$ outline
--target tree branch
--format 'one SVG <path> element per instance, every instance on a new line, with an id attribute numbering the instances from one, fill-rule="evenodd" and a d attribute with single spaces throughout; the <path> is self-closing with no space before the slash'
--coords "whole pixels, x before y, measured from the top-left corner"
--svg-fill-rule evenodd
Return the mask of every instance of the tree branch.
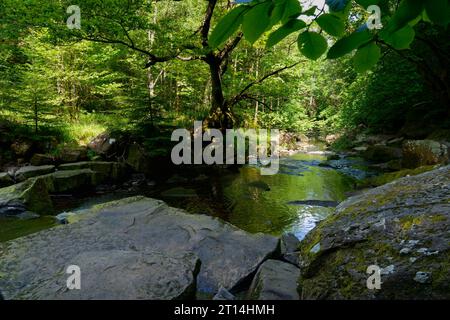
<path id="1" fill-rule="evenodd" d="M 229 41 L 219 53 L 218 56 L 221 60 L 226 59 L 230 53 L 231 52 L 233 51 L 242 39 L 243 35 L 243 33 L 241 32 L 239 32 L 236 37 L 232 40 Z"/>
<path id="2" fill-rule="evenodd" d="M 230 100 L 231 104 L 232 105 L 236 104 L 238 101 L 243 99 L 243 97 L 248 90 L 255 85 L 262 83 L 262 82 L 271 77 L 287 69 L 293 68 L 302 62 L 305 62 L 302 60 L 288 66 L 283 67 L 273 71 L 265 75 L 261 78 L 255 81 L 248 84 L 240 92 L 240 93 Z"/>
<path id="3" fill-rule="evenodd" d="M 208 5 L 205 13 L 205 17 L 202 25 L 200 31 L 202 39 L 202 43 L 203 47 L 207 47 L 208 45 L 208 36 L 211 24 L 211 21 L 214 10 L 217 3 L 217 0 L 208 0 Z"/>
<path id="4" fill-rule="evenodd" d="M 240 100 L 244 100 L 246 99 L 255 101 L 261 104 L 267 108 L 271 111 L 272 111 L 272 109 L 269 105 L 264 102 L 261 101 L 253 96 L 252 96 L 248 94 L 244 94 L 240 97 L 242 98 L 238 101 L 236 102 L 242 101 Z"/>

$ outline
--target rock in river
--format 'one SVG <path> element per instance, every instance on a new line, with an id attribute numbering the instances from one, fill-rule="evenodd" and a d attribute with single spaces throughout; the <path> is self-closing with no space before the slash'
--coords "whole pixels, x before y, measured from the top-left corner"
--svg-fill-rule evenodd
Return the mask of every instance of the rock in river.
<path id="1" fill-rule="evenodd" d="M 349 199 L 338 206 L 335 214 L 322 221 L 316 228 L 312 230 L 300 244 L 301 277 L 299 283 L 302 298 L 313 299 L 450 299 L 450 165 L 418 175 L 399 179 Z M 370 265 L 377 265 L 381 271 L 381 289 L 368 289 L 367 282 L 369 275 L 367 271 Z"/>
<path id="2" fill-rule="evenodd" d="M 51 165 L 44 165 L 42 166 L 26 166 L 19 169 L 15 172 L 15 177 L 16 181 L 23 181 L 29 178 L 47 174 L 52 172 L 55 170 L 55 166 Z"/>
<path id="3" fill-rule="evenodd" d="M 120 175 L 116 174 L 121 170 L 114 170 L 118 168 L 115 163 L 110 163 L 108 174 L 104 171 L 94 171 L 90 169 L 67 170 L 71 167 L 66 167 L 66 169 L 32 178 L 20 183 L 4 188 L 0 188 L 0 215 L 5 212 L 2 208 L 8 207 L 11 201 L 22 203 L 24 208 L 38 214 L 49 214 L 53 213 L 53 206 L 50 198 L 50 194 L 55 194 L 67 192 L 71 192 L 88 188 L 92 188 L 106 181 L 110 181 Z M 92 168 L 98 170 L 101 166 L 93 162 Z M 12 216 L 10 209 L 7 215 Z"/>
<path id="4" fill-rule="evenodd" d="M 298 300 L 299 296 L 297 290 L 297 282 L 300 272 L 298 268 L 291 264 L 285 262 L 274 260 L 267 260 L 259 268 L 254 278 L 249 291 L 249 298 L 260 300 Z"/>
<path id="5" fill-rule="evenodd" d="M 268 235 L 247 233 L 217 218 L 203 215 L 191 215 L 181 210 L 169 207 L 163 201 L 140 197 L 134 197 L 96 206 L 80 214 L 80 221 L 61 226 L 8 242 L 0 245 L 0 289 L 5 299 L 24 298 L 30 297 L 44 299 L 74 298 L 85 299 L 99 297 L 127 298 L 136 296 L 147 299 L 166 298 L 166 294 L 141 291 L 133 291 L 134 281 L 141 279 L 152 283 L 154 277 L 160 276 L 160 283 L 176 280 L 188 275 L 192 267 L 183 267 L 185 258 L 177 262 L 180 266 L 178 273 L 171 272 L 172 257 L 192 253 L 200 259 L 201 265 L 197 278 L 198 291 L 215 294 L 221 286 L 229 291 L 251 277 L 263 261 L 279 252 L 279 239 Z M 96 289 L 92 294 L 87 290 L 82 290 L 75 294 L 67 293 L 61 274 L 70 265 L 78 265 L 86 268 L 84 275 L 85 286 Z M 139 260 L 138 256 L 148 251 L 159 252 L 170 261 L 156 268 L 162 271 L 158 274 L 147 275 L 148 271 Z M 113 295 L 116 285 L 107 282 L 120 273 L 120 286 L 124 286 L 123 294 Z M 97 271 L 110 265 L 115 266 L 117 273 L 108 275 L 97 275 Z M 119 254 L 120 250 L 135 255 L 130 257 Z M 136 269 L 128 269 L 129 261 L 136 261 L 131 263 Z M 187 282 L 175 288 L 186 287 Z M 103 258 L 98 262 L 96 256 Z"/>

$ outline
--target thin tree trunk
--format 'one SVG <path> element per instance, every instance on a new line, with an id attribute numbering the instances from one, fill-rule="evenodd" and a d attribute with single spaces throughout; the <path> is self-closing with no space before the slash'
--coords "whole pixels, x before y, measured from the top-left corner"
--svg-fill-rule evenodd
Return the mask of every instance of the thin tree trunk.
<path id="1" fill-rule="evenodd" d="M 149 107 L 150 121 L 152 128 L 154 125 L 154 115 L 153 100 L 155 96 L 155 90 L 156 82 L 153 76 L 152 70 L 152 66 L 150 66 L 147 70 L 148 91 L 149 97 Z M 148 34 L 149 52 L 153 47 L 155 39 L 155 34 L 154 30 L 148 30 Z M 155 5 L 153 6 L 154 10 L 154 13 L 152 19 L 152 23 L 156 25 L 157 19 L 157 6 Z"/>
<path id="2" fill-rule="evenodd" d="M 36 93 L 34 96 L 34 115 L 35 129 L 35 133 L 39 132 L 38 131 L 38 101 Z"/>

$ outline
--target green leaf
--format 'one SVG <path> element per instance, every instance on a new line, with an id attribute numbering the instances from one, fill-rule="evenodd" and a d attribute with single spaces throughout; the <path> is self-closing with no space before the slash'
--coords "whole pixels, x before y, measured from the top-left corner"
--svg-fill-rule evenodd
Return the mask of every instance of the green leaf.
<path id="1" fill-rule="evenodd" d="M 284 14 L 286 1 L 285 3 L 284 1 L 282 2 L 276 2 L 271 14 L 270 21 L 270 25 L 272 26 L 278 23 L 282 18 Z"/>
<path id="2" fill-rule="evenodd" d="M 326 39 L 321 35 L 315 32 L 306 31 L 300 34 L 298 38 L 298 44 L 300 52 L 306 57 L 310 59 L 315 60 L 324 54 L 328 47 Z"/>
<path id="3" fill-rule="evenodd" d="M 314 16 L 317 9 L 317 6 L 314 6 L 310 8 L 302 13 L 302 15 L 310 16 Z"/>
<path id="4" fill-rule="evenodd" d="M 375 66 L 379 59 L 381 55 L 381 51 L 379 47 L 373 42 L 368 44 L 358 49 L 358 50 L 353 58 L 353 62 L 356 72 L 364 72 L 370 69 Z"/>
<path id="5" fill-rule="evenodd" d="M 378 4 L 380 0 L 356 0 L 356 3 L 360 5 L 361 6 L 366 9 L 371 5 L 376 5 Z"/>
<path id="6" fill-rule="evenodd" d="M 243 6 L 238 6 L 233 9 L 226 14 L 217 24 L 211 34 L 209 38 L 209 44 L 212 48 L 216 48 L 226 41 L 234 32 L 238 29 L 242 22 L 244 14 L 249 10 L 249 6 L 245 6 L 241 5 Z"/>
<path id="7" fill-rule="evenodd" d="M 245 15 L 242 25 L 242 29 L 245 37 L 249 42 L 253 44 L 266 30 L 270 25 L 270 18 L 269 14 L 274 4 L 270 1 L 258 4 L 257 4 L 250 9 Z"/>
<path id="8" fill-rule="evenodd" d="M 415 32 L 412 26 L 408 25 L 406 25 L 406 26 L 400 29 L 393 33 L 388 33 L 382 32 L 380 33 L 380 37 L 387 43 L 393 47 L 398 50 L 408 49 L 413 41 L 415 36 Z"/>
<path id="9" fill-rule="evenodd" d="M 285 6 L 285 10 L 283 16 L 281 20 L 283 24 L 287 23 L 287 21 L 292 20 L 290 19 L 296 18 L 301 14 L 302 10 L 300 3 L 298 0 L 287 0 Z"/>
<path id="10" fill-rule="evenodd" d="M 395 12 L 386 28 L 387 32 L 392 33 L 402 28 L 421 14 L 424 8 L 424 2 L 426 1 L 420 0 L 402 0 L 398 8 Z"/>
<path id="11" fill-rule="evenodd" d="M 332 46 L 328 52 L 327 57 L 329 59 L 335 59 L 347 54 L 356 49 L 362 45 L 372 40 L 373 36 L 368 30 L 362 30 L 364 31 L 355 32 L 350 35 L 339 40 Z"/>
<path id="12" fill-rule="evenodd" d="M 344 22 L 334 15 L 332 14 L 322 14 L 315 20 L 322 29 L 330 35 L 335 36 L 340 36 L 344 33 L 345 29 L 345 25 Z"/>
<path id="13" fill-rule="evenodd" d="M 425 9 L 428 16 L 431 21 L 439 25 L 445 26 L 449 23 L 450 19 L 450 8 L 449 4 L 447 0 L 429 0 L 425 1 Z"/>
<path id="14" fill-rule="evenodd" d="M 266 45 L 266 48 L 269 48 L 273 46 L 279 42 L 292 33 L 306 27 L 306 23 L 304 21 L 296 19 L 294 19 L 289 21 L 278 29 L 269 35 Z"/>

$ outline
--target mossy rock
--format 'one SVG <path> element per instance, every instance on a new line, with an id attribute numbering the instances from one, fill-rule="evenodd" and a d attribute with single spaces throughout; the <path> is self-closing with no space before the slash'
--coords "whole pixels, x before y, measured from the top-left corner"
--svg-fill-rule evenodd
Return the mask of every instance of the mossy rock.
<path id="1" fill-rule="evenodd" d="M 424 166 L 414 169 L 405 169 L 393 172 L 383 174 L 365 179 L 358 182 L 358 187 L 362 188 L 367 187 L 377 187 L 393 181 L 407 176 L 412 176 L 420 174 L 437 168 L 439 166 Z"/>
<path id="2" fill-rule="evenodd" d="M 15 179 L 20 182 L 30 178 L 47 174 L 52 172 L 56 169 L 54 165 L 44 165 L 42 166 L 28 166 L 22 167 L 15 172 Z"/>
<path id="3" fill-rule="evenodd" d="M 402 178 L 349 199 L 338 206 L 334 214 L 317 225 L 299 245 L 301 276 L 299 282 L 300 296 L 306 299 L 450 299 L 450 165 L 414 176 Z M 367 289 L 367 268 L 371 265 L 378 265 L 381 270 L 381 289 Z"/>
<path id="4" fill-rule="evenodd" d="M 10 187 L 0 189 L 0 207 L 2 204 L 6 205 L 12 202 L 20 202 L 30 211 L 40 214 L 53 214 L 53 206 L 48 191 L 47 184 L 44 180 L 37 178 L 32 178 L 24 182 L 10 186 Z"/>
<path id="5" fill-rule="evenodd" d="M 28 210 L 41 215 L 53 214 L 53 207 L 50 194 L 64 193 L 92 187 L 98 184 L 103 179 L 97 173 L 89 169 L 82 169 L 80 170 L 75 170 L 59 171 L 37 177 L 31 178 L 21 183 L 0 189 L 0 205 L 6 205 L 12 201 L 19 201 Z"/>

